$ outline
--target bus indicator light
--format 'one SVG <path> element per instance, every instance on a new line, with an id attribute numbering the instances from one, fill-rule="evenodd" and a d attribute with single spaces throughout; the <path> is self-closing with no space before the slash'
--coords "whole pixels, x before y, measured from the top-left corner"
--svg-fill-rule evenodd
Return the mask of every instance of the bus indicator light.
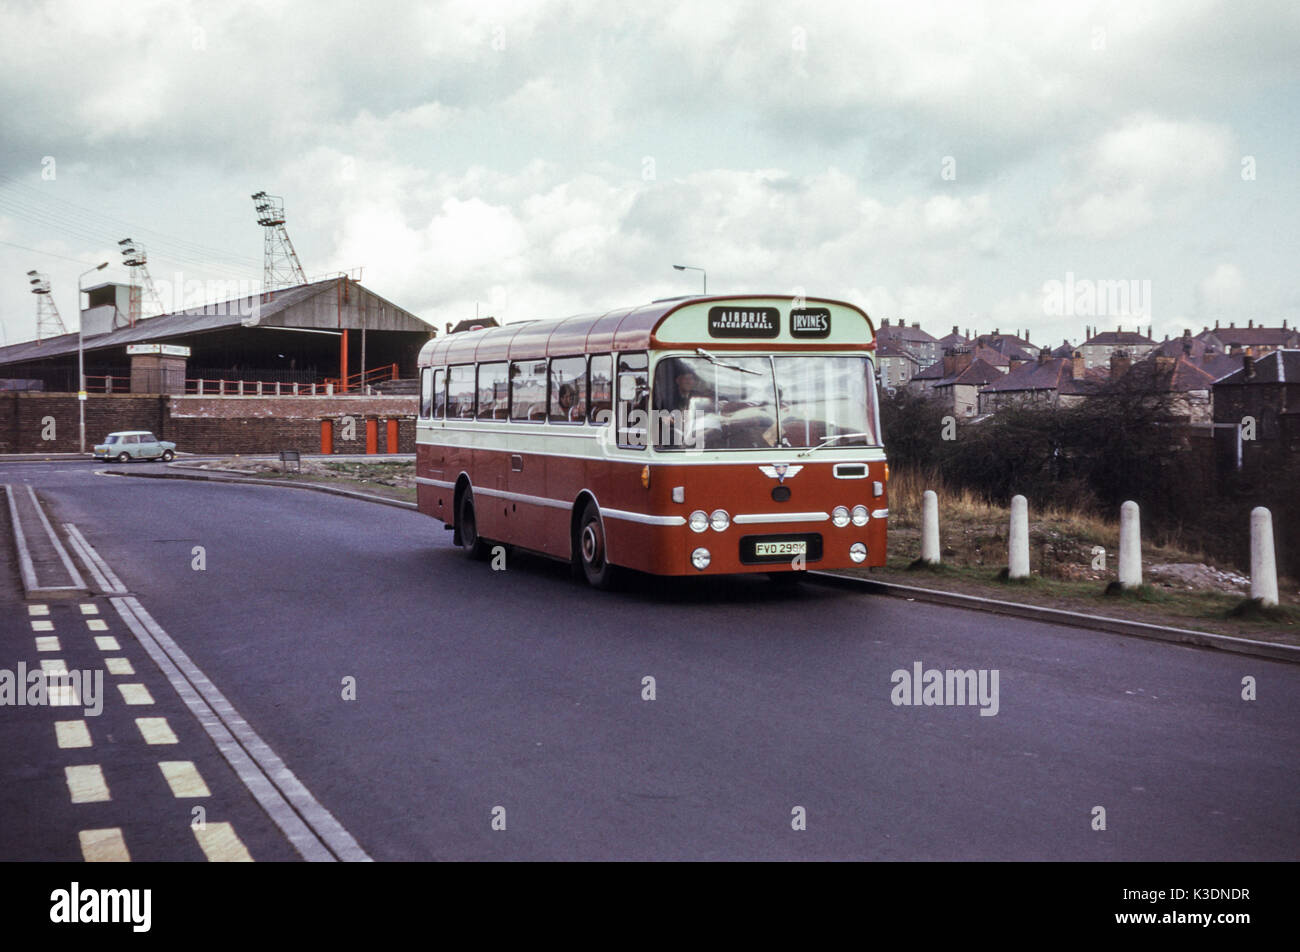
<path id="1" fill-rule="evenodd" d="M 644 488 L 648 489 L 650 486 L 650 466 L 644 465 L 641 471 L 641 483 Z"/>
<path id="2" fill-rule="evenodd" d="M 675 503 L 684 503 L 685 491 L 685 486 L 677 486 L 672 488 L 672 501 Z"/>

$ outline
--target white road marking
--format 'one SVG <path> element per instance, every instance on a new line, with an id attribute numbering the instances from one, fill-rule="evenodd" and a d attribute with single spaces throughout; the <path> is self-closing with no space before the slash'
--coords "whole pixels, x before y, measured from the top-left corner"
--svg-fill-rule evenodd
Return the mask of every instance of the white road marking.
<path id="1" fill-rule="evenodd" d="M 178 740 L 175 734 L 171 729 L 165 717 L 144 717 L 135 719 L 136 724 L 147 744 L 154 745 L 177 744 Z"/>
<path id="2" fill-rule="evenodd" d="M 87 748 L 93 745 L 85 720 L 69 720 L 55 722 L 57 744 L 59 748 L 64 749 Z"/>
<path id="3" fill-rule="evenodd" d="M 253 858 L 234 831 L 233 825 L 227 822 L 205 823 L 201 828 L 193 828 L 198 843 L 210 862 L 253 862 Z"/>
<path id="4" fill-rule="evenodd" d="M 158 764 L 175 798 L 197 798 L 212 796 L 209 789 L 192 761 L 163 761 Z"/>
<path id="5" fill-rule="evenodd" d="M 116 597 L 111 600 L 118 613 L 191 710 L 243 782 L 302 856 L 309 861 L 371 861 L 354 838 L 313 796 L 266 743 L 253 730 L 229 702 L 134 597 Z"/>
<path id="6" fill-rule="evenodd" d="M 120 828 L 103 829 L 80 831 L 78 835 L 83 857 L 86 862 L 130 862 L 130 857 Z"/>
<path id="7" fill-rule="evenodd" d="M 111 800 L 111 796 L 100 765 L 65 766 L 65 777 L 73 803 L 81 803 L 102 802 Z"/>
<path id="8" fill-rule="evenodd" d="M 125 703 L 129 705 L 152 705 L 154 700 L 146 685 L 139 683 L 127 683 L 117 685 Z"/>
<path id="9" fill-rule="evenodd" d="M 127 590 L 120 580 L 99 554 L 88 542 L 74 524 L 64 523 L 64 528 L 68 533 L 69 541 L 91 573 L 102 591 L 117 594 L 125 594 Z"/>

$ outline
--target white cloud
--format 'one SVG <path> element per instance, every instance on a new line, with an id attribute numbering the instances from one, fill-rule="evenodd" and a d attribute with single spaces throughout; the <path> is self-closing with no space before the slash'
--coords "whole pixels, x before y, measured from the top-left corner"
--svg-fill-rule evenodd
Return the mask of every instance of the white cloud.
<path id="1" fill-rule="evenodd" d="M 1104 238 L 1130 233 L 1178 211 L 1180 203 L 1217 179 L 1223 179 L 1235 154 L 1232 134 L 1220 125 L 1195 120 L 1175 121 L 1139 114 L 1072 154 L 1066 161 L 1071 167 L 1068 180 L 1052 192 L 1059 211 L 1050 230 L 1060 235 Z"/>

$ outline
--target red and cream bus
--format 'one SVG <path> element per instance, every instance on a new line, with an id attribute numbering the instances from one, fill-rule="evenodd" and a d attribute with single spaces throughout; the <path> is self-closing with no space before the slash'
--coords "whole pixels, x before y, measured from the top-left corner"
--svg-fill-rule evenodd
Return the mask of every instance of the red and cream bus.
<path id="1" fill-rule="evenodd" d="M 441 520 L 468 553 L 484 558 L 496 542 L 571 561 L 595 587 L 607 587 L 618 566 L 661 575 L 729 574 L 885 564 L 888 472 L 877 406 L 873 324 L 862 310 L 844 302 L 776 296 L 674 298 L 630 309 L 448 334 L 425 345 L 420 353 L 421 391 L 417 434 L 418 509 Z"/>

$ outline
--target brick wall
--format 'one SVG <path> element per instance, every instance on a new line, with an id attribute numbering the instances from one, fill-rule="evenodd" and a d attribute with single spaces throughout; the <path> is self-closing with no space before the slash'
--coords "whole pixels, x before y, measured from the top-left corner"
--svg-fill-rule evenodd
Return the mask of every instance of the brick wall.
<path id="1" fill-rule="evenodd" d="M 230 398 L 91 394 L 86 402 L 86 444 L 88 449 L 115 430 L 150 429 L 162 439 L 174 441 L 182 452 L 210 454 L 272 453 L 289 448 L 311 453 L 320 452 L 320 424 L 323 417 L 335 420 L 335 453 L 365 453 L 366 417 L 378 418 L 378 451 L 388 452 L 385 419 L 399 418 L 398 452 L 414 453 L 416 398 L 411 396 L 373 397 L 234 397 Z M 74 394 L 0 393 L 0 453 L 76 452 L 78 448 L 78 402 Z M 341 421 L 345 415 L 354 418 L 355 439 L 346 442 Z"/>
<path id="2" fill-rule="evenodd" d="M 0 453 L 76 452 L 79 448 L 79 412 L 76 394 L 0 393 Z M 87 450 L 103 440 L 109 432 L 134 429 L 151 430 L 161 438 L 166 439 L 166 397 L 90 394 L 85 405 L 85 435 Z"/>

